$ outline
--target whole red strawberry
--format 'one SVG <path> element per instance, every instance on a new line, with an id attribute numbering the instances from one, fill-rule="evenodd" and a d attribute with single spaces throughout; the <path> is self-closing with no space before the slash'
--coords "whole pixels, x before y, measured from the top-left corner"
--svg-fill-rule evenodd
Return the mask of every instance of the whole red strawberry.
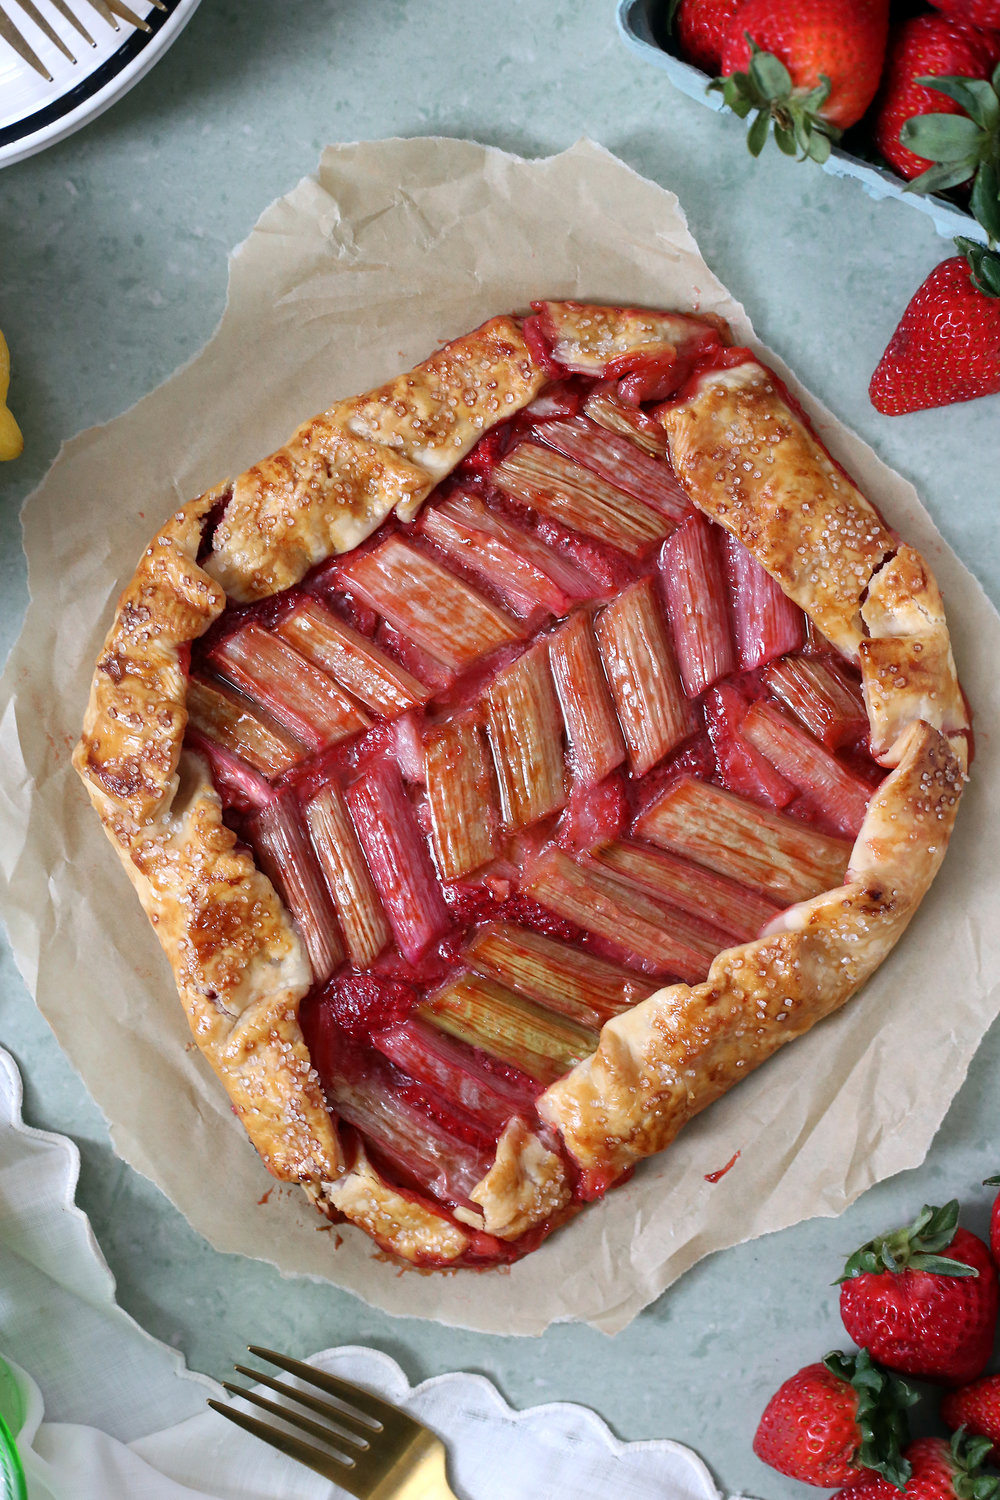
<path id="1" fill-rule="evenodd" d="M 724 101 L 744 119 L 753 110 L 758 111 L 748 133 L 748 144 L 755 155 L 762 149 L 773 120 L 775 140 L 783 151 L 824 160 L 829 154 L 831 141 L 864 115 L 878 88 L 888 33 L 888 0 L 745 0 L 729 25 L 722 57 L 721 78 L 712 85 L 722 90 Z"/>
<path id="2" fill-rule="evenodd" d="M 972 25 L 983 29 L 1000 28 L 1000 0 L 930 0 L 936 9 L 950 17 L 966 21 Z"/>
<path id="3" fill-rule="evenodd" d="M 911 1467 L 911 1476 L 901 1488 L 906 1500 L 993 1500 L 998 1495 L 999 1479 L 984 1472 L 981 1466 L 988 1446 L 982 1439 L 964 1437 L 956 1432 L 950 1445 L 941 1438 L 926 1437 L 915 1440 L 905 1448 L 904 1457 Z M 900 1500 L 900 1488 L 877 1476 L 872 1476 L 859 1484 L 840 1491 L 832 1500 Z"/>
<path id="4" fill-rule="evenodd" d="M 724 41 L 728 26 L 744 0 L 678 0 L 673 15 L 673 25 L 680 55 L 687 61 L 710 75 L 717 73 L 721 66 Z"/>
<path id="5" fill-rule="evenodd" d="M 883 414 L 896 415 L 968 400 L 1000 391 L 1000 255 L 961 237 L 954 242 L 965 254 L 946 259 L 929 274 L 909 303 L 873 375 L 869 389 L 871 402 Z"/>
<path id="6" fill-rule="evenodd" d="M 958 1200 L 939 1208 L 925 1207 L 912 1224 L 870 1241 L 848 1260 L 841 1282 L 840 1311 L 846 1331 L 879 1362 L 892 1370 L 946 1384 L 962 1384 L 980 1375 L 992 1351 L 1000 1299 L 996 1271 L 985 1243 L 958 1225 Z"/>
<path id="7" fill-rule="evenodd" d="M 1000 1466 L 1000 1374 L 989 1374 L 971 1383 L 948 1392 L 942 1401 L 941 1414 L 945 1423 L 952 1429 L 963 1428 L 967 1433 L 988 1438 L 992 1444 L 988 1456 L 991 1463 Z"/>
<path id="8" fill-rule="evenodd" d="M 899 1379 L 874 1367 L 865 1349 L 850 1357 L 834 1351 L 823 1361 L 805 1367 L 784 1382 L 766 1406 L 752 1444 L 757 1457 L 781 1473 L 804 1482 L 827 1487 L 858 1484 L 866 1475 L 878 1472 L 900 1488 L 910 1473 L 899 1452 L 907 1430 L 905 1409 L 917 1399 L 915 1393 Z"/>
<path id="9" fill-rule="evenodd" d="M 907 122 L 922 115 L 964 114 L 960 103 L 922 81 L 928 77 L 987 80 L 1000 58 L 1000 35 L 980 31 L 963 21 L 935 14 L 922 14 L 906 20 L 893 29 L 889 41 L 882 84 L 875 106 L 873 137 L 878 150 L 900 175 L 911 181 L 931 167 L 931 160 L 916 153 L 901 142 L 900 135 Z M 954 180 L 963 181 L 976 169 L 974 161 L 964 175 Z M 945 182 L 934 183 L 935 191 L 945 187 Z"/>

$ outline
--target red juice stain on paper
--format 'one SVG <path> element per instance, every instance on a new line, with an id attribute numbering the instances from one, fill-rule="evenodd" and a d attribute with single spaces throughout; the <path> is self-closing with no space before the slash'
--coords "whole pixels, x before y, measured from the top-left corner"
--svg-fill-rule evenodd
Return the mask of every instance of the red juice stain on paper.
<path id="1" fill-rule="evenodd" d="M 710 1183 L 716 1183 L 732 1168 L 741 1155 L 741 1151 L 737 1150 L 727 1163 L 721 1168 L 705 1175 L 704 1180 Z"/>

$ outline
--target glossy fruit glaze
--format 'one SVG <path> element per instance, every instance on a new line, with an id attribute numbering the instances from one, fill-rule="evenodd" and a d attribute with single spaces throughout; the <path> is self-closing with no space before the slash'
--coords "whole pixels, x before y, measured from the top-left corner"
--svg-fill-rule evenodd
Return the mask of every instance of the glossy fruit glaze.
<path id="1" fill-rule="evenodd" d="M 742 546 L 693 510 L 674 476 L 654 407 L 612 381 L 562 373 L 528 409 L 487 433 L 409 525 L 390 519 L 359 549 L 324 563 L 292 590 L 245 608 L 230 606 L 191 654 L 188 743 L 208 758 L 228 822 L 281 892 L 305 943 L 315 981 L 300 1010 L 305 1039 L 346 1144 L 362 1136 L 370 1159 L 394 1186 L 468 1218 L 471 1191 L 489 1169 L 504 1125 L 518 1114 L 558 1151 L 534 1110 L 540 1092 L 595 1048 L 602 1023 L 669 981 L 701 982 L 716 952 L 754 937 L 784 906 L 838 884 L 880 770 L 866 751 L 867 722 L 857 676 L 815 632 Z M 479 1235 L 472 1259 L 507 1259 L 534 1245 L 544 1228 L 511 1246 Z M 578 1201 L 598 1195 L 609 1184 L 573 1173 Z"/>

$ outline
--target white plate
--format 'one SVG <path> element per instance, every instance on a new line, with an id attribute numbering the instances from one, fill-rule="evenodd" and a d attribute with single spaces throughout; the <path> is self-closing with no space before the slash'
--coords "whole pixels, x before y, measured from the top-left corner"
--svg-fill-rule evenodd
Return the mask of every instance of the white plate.
<path id="1" fill-rule="evenodd" d="M 206 1395 L 224 1396 L 216 1384 L 182 1369 L 179 1354 L 148 1335 L 114 1302 L 115 1284 L 84 1215 L 74 1204 L 80 1153 L 69 1139 L 25 1126 L 21 1117 L 21 1080 L 12 1058 L 0 1048 L 0 1165 L 5 1213 L 0 1218 L 0 1327 L 19 1411 L 11 1411 L 0 1383 L 0 1402 L 12 1417 L 32 1496 L 38 1493 L 92 1500 L 142 1496 L 144 1500 L 222 1500 L 334 1500 L 330 1485 L 205 1409 Z M 666 1439 L 620 1442 L 596 1413 L 577 1404 L 555 1403 L 515 1411 L 485 1377 L 469 1373 L 438 1375 L 412 1388 L 399 1365 L 382 1351 L 345 1346 L 318 1354 L 310 1361 L 328 1372 L 362 1384 L 406 1408 L 445 1438 L 457 1491 L 473 1500 L 583 1500 L 612 1495 L 618 1500 L 722 1500 L 705 1464 L 690 1448 Z M 35 1441 L 44 1406 L 34 1376 L 44 1388 L 45 1428 L 37 1446 Z"/>
<path id="2" fill-rule="evenodd" d="M 68 136 L 108 108 L 130 89 L 172 44 L 196 8 L 200 0 L 163 0 L 163 12 L 145 0 L 129 0 L 133 11 L 148 22 L 150 32 L 141 32 L 123 20 L 115 31 L 85 0 L 69 0 L 95 44 L 90 46 L 48 0 L 36 0 L 38 8 L 77 59 L 71 63 L 20 8 L 15 0 L 3 0 L 7 15 L 53 77 L 50 83 L 0 38 L 0 166 L 21 160 Z"/>

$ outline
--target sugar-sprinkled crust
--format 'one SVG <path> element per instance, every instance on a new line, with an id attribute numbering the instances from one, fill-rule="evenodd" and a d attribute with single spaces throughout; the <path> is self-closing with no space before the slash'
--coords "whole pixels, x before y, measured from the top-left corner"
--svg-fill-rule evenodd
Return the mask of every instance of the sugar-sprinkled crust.
<path id="1" fill-rule="evenodd" d="M 550 1087 L 540 1107 L 582 1166 L 616 1174 L 667 1145 L 687 1122 L 783 1045 L 844 1004 L 873 972 L 900 937 L 944 856 L 960 797 L 963 773 L 942 734 L 917 722 L 909 728 L 899 764 L 874 795 L 856 844 L 845 885 L 782 912 L 765 936 L 717 956 L 703 985 L 666 988 L 605 1025 L 597 1052 Z"/>
<path id="2" fill-rule="evenodd" d="M 202 759 L 184 748 L 187 651 L 227 605 L 258 599 L 290 587 L 319 561 L 357 546 L 393 512 L 407 520 L 485 431 L 535 398 L 552 368 L 529 344 L 518 319 L 502 316 L 375 391 L 338 404 L 300 428 L 283 450 L 177 511 L 154 538 L 121 598 L 98 664 L 74 763 L 170 960 L 191 1029 L 272 1174 L 301 1183 L 320 1211 L 358 1223 L 384 1248 L 416 1264 L 471 1263 L 479 1233 L 511 1241 L 560 1220 L 572 1202 L 568 1158 L 608 1179 L 665 1145 L 685 1122 L 780 1046 L 847 1001 L 898 939 L 944 856 L 964 777 L 968 723 L 937 588 L 920 556 L 897 540 L 868 501 L 831 461 L 768 371 L 749 355 L 707 372 L 661 413 L 675 467 L 695 506 L 734 532 L 837 648 L 861 666 L 875 753 L 890 772 L 870 803 L 843 886 L 787 909 L 757 941 L 719 953 L 704 984 L 668 986 L 604 1026 L 598 1050 L 551 1086 L 538 1103 L 551 1140 L 513 1119 L 500 1140 L 494 1165 L 470 1196 L 475 1207 L 447 1215 L 388 1185 L 356 1144 L 345 1154 L 299 1028 L 298 1007 L 312 980 L 302 942 L 276 892 L 223 822 L 221 802 Z M 570 368 L 598 371 L 632 352 L 659 354 L 706 326 L 683 315 L 543 303 L 555 354 Z"/>
<path id="3" fill-rule="evenodd" d="M 897 541 L 869 502 L 836 465 L 785 400 L 772 373 L 750 357 L 737 365 L 702 376 L 690 397 L 667 408 L 663 415 L 674 467 L 696 506 L 739 538 L 839 650 L 855 659 L 864 631 L 860 608 L 872 576 L 895 550 Z"/>

